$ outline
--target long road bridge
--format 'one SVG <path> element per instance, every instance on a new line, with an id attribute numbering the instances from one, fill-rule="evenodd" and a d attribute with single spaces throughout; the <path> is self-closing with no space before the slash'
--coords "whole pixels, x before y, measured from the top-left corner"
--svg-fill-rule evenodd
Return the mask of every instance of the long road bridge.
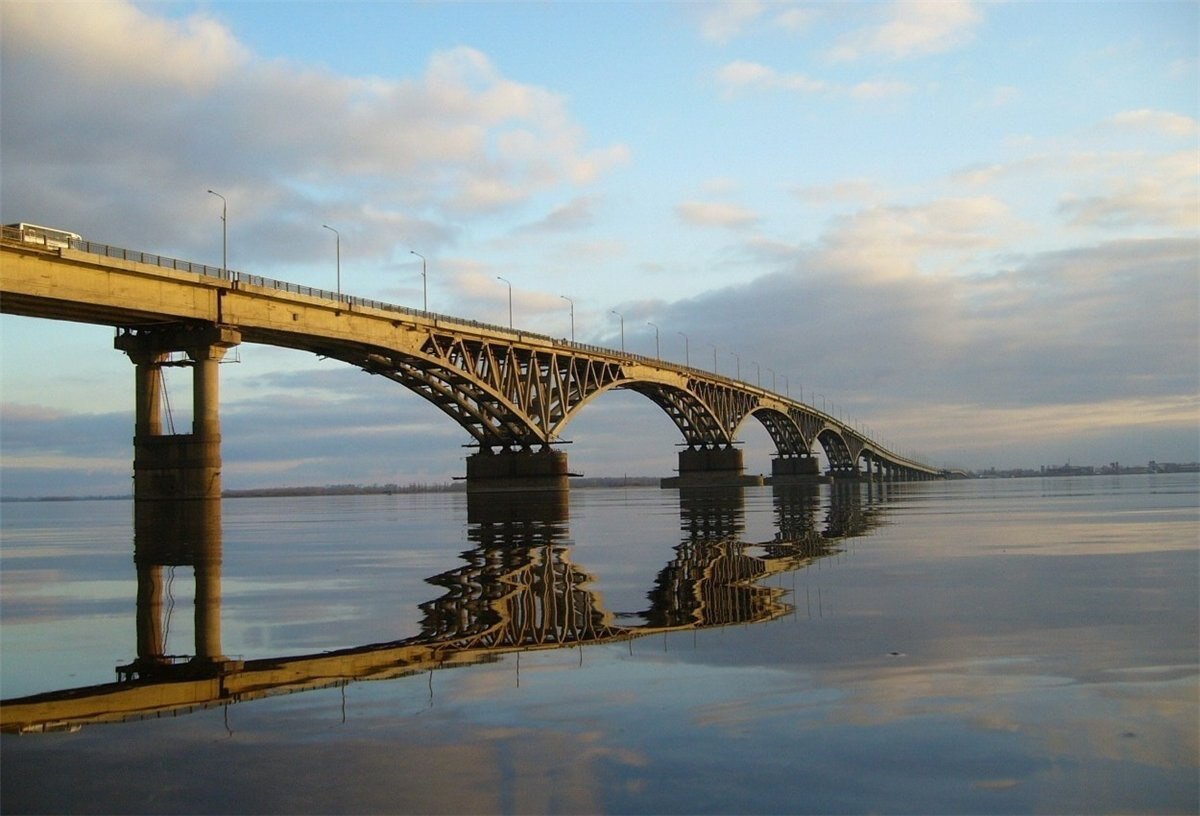
<path id="1" fill-rule="evenodd" d="M 127 353 L 136 367 L 135 496 L 142 499 L 211 498 L 220 492 L 219 362 L 228 349 L 244 341 L 302 350 L 345 362 L 394 381 L 429 400 L 463 428 L 480 450 L 466 458 L 467 490 L 566 489 L 569 476 L 566 453 L 555 449 L 567 424 L 594 398 L 611 389 L 636 390 L 661 408 L 677 426 L 685 443 L 678 455 L 678 476 L 663 480 L 663 486 L 746 484 L 758 479 L 744 475 L 742 451 L 735 447 L 738 430 L 750 416 L 761 422 L 775 445 L 771 479 L 776 483 L 819 480 L 818 445 L 828 461 L 827 479 L 919 480 L 944 477 L 944 472 L 891 450 L 823 410 L 749 383 L 671 362 L 446 315 L 422 311 L 78 239 L 51 240 L 43 233 L 5 227 L 0 242 L 0 313 L 115 326 L 115 347 Z M 193 426 L 191 434 L 163 433 L 161 368 L 183 363 L 193 370 Z"/>

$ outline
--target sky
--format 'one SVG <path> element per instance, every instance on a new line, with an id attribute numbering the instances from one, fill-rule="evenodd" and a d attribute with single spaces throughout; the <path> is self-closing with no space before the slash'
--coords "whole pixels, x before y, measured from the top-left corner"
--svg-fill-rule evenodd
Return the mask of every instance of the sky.
<path id="1" fill-rule="evenodd" d="M 66 228 L 91 240 L 220 266 L 222 194 L 228 205 L 228 266 L 239 271 L 420 307 L 424 256 L 429 310 L 506 325 L 510 286 L 515 324 L 551 335 L 577 339 L 661 356 L 760 384 L 830 411 L 899 451 L 937 465 L 977 469 L 1200 460 L 1200 5 L 1191 2 L 983 3 L 954 0 L 847 3 L 71 2 L 0 0 L 0 219 Z M 469 435 L 434 406 L 393 382 L 301 352 L 243 344 L 220 369 L 225 487 L 444 481 L 464 475 Z M 0 315 L 0 496 L 127 494 L 131 490 L 133 365 L 112 347 L 113 329 Z M 564 431 L 572 470 L 591 476 L 671 475 L 682 436 L 662 411 L 640 395 L 616 391 L 592 401 Z M 770 438 L 753 418 L 739 430 L 749 472 L 769 472 Z M 176 430 L 189 427 L 190 378 L 172 369 L 166 384 Z"/>

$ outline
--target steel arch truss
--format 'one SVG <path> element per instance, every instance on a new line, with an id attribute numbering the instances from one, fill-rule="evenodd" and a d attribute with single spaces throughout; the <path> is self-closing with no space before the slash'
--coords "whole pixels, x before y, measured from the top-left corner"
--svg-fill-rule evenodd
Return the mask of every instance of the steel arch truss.
<path id="1" fill-rule="evenodd" d="M 726 448 L 732 446 L 736 429 L 758 405 L 758 397 L 742 390 L 721 384 L 688 378 L 687 390 L 674 386 L 650 381 L 630 381 L 619 386 L 642 394 L 657 404 L 672 420 L 683 434 L 686 445 L 692 449 Z"/>
<path id="2" fill-rule="evenodd" d="M 658 383 L 634 381 L 621 386 L 642 394 L 659 406 L 675 424 L 683 435 L 686 445 L 690 448 L 726 447 L 732 443 L 731 437 L 723 431 L 721 422 L 708 406 L 691 393 L 675 387 Z"/>
<path id="3" fill-rule="evenodd" d="M 787 413 L 788 417 L 795 423 L 801 435 L 805 441 L 805 449 L 811 452 L 812 446 L 821 431 L 826 425 L 825 420 L 817 414 L 794 407 L 790 407 Z"/>
<path id="4" fill-rule="evenodd" d="M 854 470 L 857 457 L 852 454 L 845 438 L 832 427 L 826 427 L 819 433 L 817 438 L 825 452 L 831 470 L 835 472 L 848 472 Z"/>
<path id="5" fill-rule="evenodd" d="M 502 337 L 494 339 L 429 328 L 413 339 L 390 348 L 349 343 L 278 343 L 337 358 L 395 381 L 432 402 L 468 432 L 477 445 L 492 452 L 541 450 L 560 441 L 559 432 L 588 401 L 603 392 L 617 387 L 641 393 L 660 407 L 680 430 L 689 449 L 727 449 L 735 443 L 737 429 L 752 414 L 764 425 L 781 458 L 808 457 L 819 442 L 834 473 L 855 474 L 863 457 L 868 474 L 887 465 L 897 472 L 924 472 L 903 467 L 873 449 L 864 438 L 819 412 L 794 404 L 778 407 L 762 403 L 761 395 L 730 382 L 694 376 L 664 381 L 654 372 L 645 380 L 636 365 L 630 370 L 621 359 Z"/>
<path id="6" fill-rule="evenodd" d="M 593 395 L 621 381 L 621 364 L 507 342 L 484 340 L 430 331 L 422 344 L 418 355 L 390 352 L 373 353 L 359 363 L 365 370 L 393 379 L 431 401 L 460 424 L 483 449 L 528 449 L 548 447 L 575 409 Z"/>
<path id="7" fill-rule="evenodd" d="M 811 446 L 808 440 L 812 438 L 805 435 L 802 428 L 791 414 L 772 409 L 761 409 L 753 412 L 753 416 L 764 426 L 775 445 L 779 456 L 783 458 L 791 458 L 811 455 Z"/>

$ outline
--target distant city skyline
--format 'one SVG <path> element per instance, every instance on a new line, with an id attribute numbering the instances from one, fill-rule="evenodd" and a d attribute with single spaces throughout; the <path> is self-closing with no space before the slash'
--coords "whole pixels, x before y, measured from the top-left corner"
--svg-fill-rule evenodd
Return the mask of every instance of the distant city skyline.
<path id="1" fill-rule="evenodd" d="M 0 30 L 0 219 L 60 226 L 94 240 L 221 266 L 304 284 L 504 325 L 531 330 L 651 355 L 731 374 L 766 379 L 937 465 L 981 470 L 1068 462 L 1200 460 L 1200 97 L 1200 7 L 1193 3 L 997 4 L 968 2 L 607 4 L 2 2 Z M 393 383 L 302 353 L 245 344 L 221 368 L 226 488 L 448 480 L 463 475 L 466 435 L 437 409 Z M 112 329 L 0 316 L 0 496 L 127 493 L 132 453 L 133 365 L 112 347 Z M 591 476 L 671 475 L 680 434 L 661 410 L 635 393 L 600 396 L 566 430 L 571 468 Z M 770 438 L 752 420 L 742 428 L 748 471 L 769 472 Z M 189 422 L 187 381 L 167 381 L 177 424 Z"/>

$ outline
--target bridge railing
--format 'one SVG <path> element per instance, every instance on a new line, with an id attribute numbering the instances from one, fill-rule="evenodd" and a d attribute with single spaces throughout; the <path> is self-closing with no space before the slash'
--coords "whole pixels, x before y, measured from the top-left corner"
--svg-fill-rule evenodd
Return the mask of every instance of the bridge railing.
<path id="1" fill-rule="evenodd" d="M 531 338 L 574 349 L 697 373 L 707 378 L 721 380 L 740 386 L 750 385 L 713 372 L 703 371 L 656 358 L 568 340 L 547 335 L 440 313 L 430 312 L 382 301 L 343 294 L 324 289 L 160 255 L 81 239 L 70 239 L 69 248 L 77 251 L 211 277 L 237 284 L 244 284 L 370 308 L 434 320 L 441 320 L 485 330 L 491 333 L 511 334 L 523 338 Z M 61 248 L 60 244 L 51 244 L 43 240 L 33 240 L 16 228 L 3 227 L 3 240 L 15 243 L 41 246 L 51 250 Z"/>

